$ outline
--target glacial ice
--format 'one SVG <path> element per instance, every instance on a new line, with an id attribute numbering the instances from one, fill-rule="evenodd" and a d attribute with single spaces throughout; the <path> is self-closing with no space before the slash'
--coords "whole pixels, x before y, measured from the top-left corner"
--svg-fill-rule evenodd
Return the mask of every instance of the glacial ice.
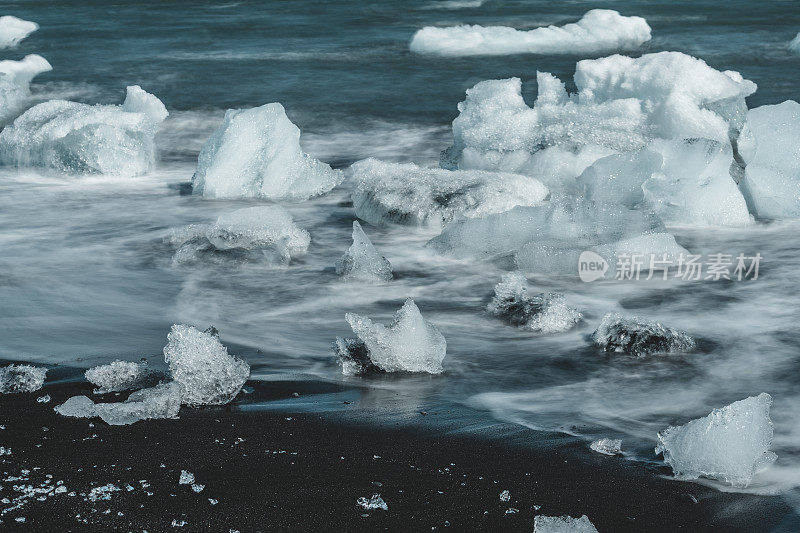
<path id="1" fill-rule="evenodd" d="M 12 364 L 0 369 L 0 392 L 5 394 L 16 393 L 33 392 L 38 390 L 43 386 L 47 370 L 46 368 L 23 365 Z"/>
<path id="2" fill-rule="evenodd" d="M 277 102 L 245 110 L 227 110 L 223 122 L 208 140 L 199 155 L 197 168 L 192 179 L 193 192 L 210 198 L 240 198 L 251 197 L 268 199 L 301 201 L 328 192 L 344 179 L 342 173 L 304 153 L 299 145 L 300 129 L 289 120 L 282 105 Z"/>
<path id="3" fill-rule="evenodd" d="M 63 416 L 81 418 L 91 418 L 96 416 L 95 403 L 89 398 L 82 395 L 72 396 L 63 403 L 54 408 L 55 412 Z"/>
<path id="4" fill-rule="evenodd" d="M 427 244 L 439 252 L 463 258 L 470 257 L 490 259 L 512 255 L 519 269 L 541 273 L 560 274 L 577 273 L 578 261 L 581 252 L 588 250 L 596 252 L 612 266 L 622 253 L 653 254 L 666 254 L 668 258 L 675 258 L 681 253 L 687 253 L 666 230 L 656 215 L 611 204 L 598 204 L 578 198 L 555 198 L 541 206 L 515 208 L 508 212 L 451 223 L 436 237 Z"/>
<path id="5" fill-rule="evenodd" d="M 591 443 L 590 447 L 593 451 L 610 456 L 621 454 L 621 445 L 622 441 L 619 439 L 602 438 Z"/>
<path id="6" fill-rule="evenodd" d="M 635 49 L 651 38 L 651 30 L 645 19 L 637 16 L 623 16 L 614 10 L 596 9 L 587 12 L 577 23 L 567 24 L 561 27 L 551 26 L 522 31 L 510 27 L 494 26 L 464 25 L 444 28 L 428 26 L 416 32 L 411 41 L 410 48 L 411 52 L 448 56 L 501 55 L 525 53 L 540 54 L 596 54 Z"/>
<path id="7" fill-rule="evenodd" d="M 640 357 L 651 354 L 678 353 L 691 351 L 695 346 L 695 341 L 685 332 L 664 326 L 659 323 L 635 317 L 624 317 L 616 313 L 607 313 L 593 334 L 594 342 L 608 352 L 616 352 L 625 353 Z"/>
<path id="8" fill-rule="evenodd" d="M 237 259 L 266 259 L 271 263 L 288 264 L 292 257 L 305 252 L 310 244 L 311 238 L 309 233 L 295 224 L 292 217 L 285 208 L 275 205 L 245 208 L 221 215 L 214 224 L 194 225 L 173 232 L 171 242 L 178 247 L 173 260 L 177 264 L 186 264 L 208 259 L 212 260 Z"/>
<path id="9" fill-rule="evenodd" d="M 181 403 L 181 394 L 180 387 L 174 382 L 168 382 L 154 387 L 140 390 L 133 393 L 123 402 L 96 403 L 86 396 L 74 396 L 53 409 L 59 414 L 68 417 L 87 418 L 99 417 L 110 425 L 126 425 L 134 423 L 140 420 L 152 419 L 177 418 Z"/>
<path id="10" fill-rule="evenodd" d="M 30 84 L 34 77 L 42 73 L 50 71 L 52 67 L 48 61 L 39 55 L 31 54 L 19 61 L 9 60 L 0 61 L 0 128 L 12 121 L 22 113 L 28 104 L 30 96 Z"/>
<path id="11" fill-rule="evenodd" d="M 717 479 L 738 487 L 746 487 L 757 471 L 773 463 L 777 457 L 770 449 L 773 437 L 773 427 L 769 414 L 773 398 L 768 394 L 762 393 L 712 411 L 709 415 L 677 427 L 671 426 L 658 434 L 659 443 L 655 453 L 663 453 L 665 462 L 671 466 L 676 476 L 682 479 L 695 479 L 702 477 Z"/>
<path id="12" fill-rule="evenodd" d="M 773 219 L 800 217 L 800 104 L 791 100 L 775 105 L 767 105 L 752 109 L 748 112 L 745 126 L 740 137 L 739 150 L 746 164 L 744 178 L 740 185 L 752 211 L 759 217 Z"/>
<path id="13" fill-rule="evenodd" d="M 122 105 L 91 105 L 61 100 L 53 100 L 39 104 L 26 111 L 0 133 L 0 162 L 9 165 L 46 167 L 69 173 L 95 173 L 128 176 L 141 175 L 151 170 L 155 163 L 155 134 L 168 113 L 161 101 L 138 86 L 128 86 L 126 99 Z"/>
<path id="14" fill-rule="evenodd" d="M 493 315 L 514 326 L 544 333 L 553 333 L 567 331 L 576 325 L 582 319 L 582 314 L 578 311 L 567 306 L 563 295 L 550 293 L 530 295 L 528 291 L 527 280 L 524 275 L 518 272 L 511 272 L 504 275 L 499 283 L 495 286 L 493 299 L 488 306 L 488 311 Z"/>
<path id="15" fill-rule="evenodd" d="M 103 393 L 121 391 L 137 387 L 148 373 L 144 365 L 139 363 L 128 361 L 115 360 L 113 362 L 88 369 L 85 373 L 86 379 L 98 387 L 94 392 L 97 393 Z"/>
<path id="16" fill-rule="evenodd" d="M 430 225 L 437 226 L 457 218 L 478 216 L 506 211 L 518 205 L 532 206 L 540 203 L 548 196 L 548 189 L 536 179 L 514 174 L 477 171 L 452 171 L 443 169 L 419 167 L 413 163 L 389 163 L 370 158 L 353 164 L 350 169 L 355 186 L 352 196 L 356 215 L 371 224 L 378 225 L 390 222 L 413 225 Z"/>
<path id="17" fill-rule="evenodd" d="M 183 404 L 193 407 L 205 405 L 219 405 L 229 403 L 239 392 L 250 374 L 249 364 L 243 360 L 228 354 L 226 347 L 221 344 L 219 338 L 210 333 L 200 331 L 192 326 L 182 325 L 173 325 L 168 337 L 168 343 L 164 349 L 164 356 L 174 379 L 180 387 L 181 399 Z"/>
<path id="18" fill-rule="evenodd" d="M 800 32 L 798 32 L 798 33 L 792 41 L 791 40 L 788 46 L 788 49 L 792 52 L 800 54 Z"/>
<path id="19" fill-rule="evenodd" d="M 354 221 L 352 235 L 353 243 L 341 258 L 336 262 L 336 273 L 345 279 L 350 280 L 375 281 L 390 281 L 393 277 L 391 263 L 379 253 L 361 227 L 358 221 Z"/>
<path id="20" fill-rule="evenodd" d="M 366 510 L 374 510 L 378 509 L 388 511 L 388 506 L 379 494 L 373 494 L 370 498 L 362 497 L 358 497 L 357 504 L 362 507 Z"/>
<path id="21" fill-rule="evenodd" d="M 537 515 L 534 520 L 534 533 L 598 533 L 598 531 L 585 514 L 579 518 L 574 518 L 570 516 L 552 517 Z"/>
<path id="22" fill-rule="evenodd" d="M 195 483 L 195 478 L 194 474 L 185 470 L 182 470 L 179 477 L 179 484 L 183 485 L 190 484 L 190 485 Z"/>
<path id="23" fill-rule="evenodd" d="M 437 327 L 425 320 L 413 300 L 409 297 L 402 307 L 398 310 L 390 324 L 386 326 L 374 322 L 368 318 L 352 313 L 347 313 L 346 318 L 358 339 L 337 338 L 335 349 L 343 368 L 343 373 L 351 375 L 376 370 L 387 372 L 425 372 L 437 375 L 443 371 L 442 362 L 446 354 L 446 340 Z"/>
<path id="24" fill-rule="evenodd" d="M 37 23 L 21 19 L 17 17 L 7 15 L 5 16 L 0 16 L 0 49 L 15 47 L 17 45 L 30 34 L 38 30 L 39 26 Z"/>

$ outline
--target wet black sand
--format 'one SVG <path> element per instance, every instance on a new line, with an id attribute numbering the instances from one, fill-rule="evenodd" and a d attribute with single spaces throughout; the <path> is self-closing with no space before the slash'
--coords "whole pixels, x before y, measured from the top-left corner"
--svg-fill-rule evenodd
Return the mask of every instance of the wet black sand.
<path id="1" fill-rule="evenodd" d="M 0 445 L 12 450 L 11 455 L 0 456 L 0 497 L 2 510 L 12 506 L 20 495 L 19 484 L 45 488 L 63 481 L 61 493 L 25 498 L 22 508 L 2 514 L 0 530 L 17 531 L 382 531 L 532 531 L 535 514 L 589 516 L 600 532 L 643 531 L 800 531 L 800 519 L 780 498 L 721 493 L 697 484 L 674 481 L 657 475 L 669 473 L 590 452 L 585 446 L 562 437 L 530 432 L 529 445 L 510 444 L 502 439 L 440 434 L 429 430 L 364 427 L 329 416 L 244 410 L 235 405 L 222 408 L 182 409 L 179 420 L 143 421 L 130 426 L 111 427 L 99 420 L 60 418 L 51 408 L 74 394 L 90 394 L 90 384 L 58 383 L 31 394 L 0 395 Z M 256 393 L 265 397 L 290 398 L 298 386 L 288 383 L 258 385 Z M 365 511 L 356 499 L 379 493 L 390 509 Z M 193 473 L 204 489 L 199 493 L 177 482 L 182 469 Z M 109 499 L 90 500 L 92 487 L 114 484 Z M 510 490 L 511 501 L 501 502 L 500 492 Z M 49 393 L 50 403 L 37 403 L 36 398 Z M 19 481 L 23 469 L 31 471 Z"/>

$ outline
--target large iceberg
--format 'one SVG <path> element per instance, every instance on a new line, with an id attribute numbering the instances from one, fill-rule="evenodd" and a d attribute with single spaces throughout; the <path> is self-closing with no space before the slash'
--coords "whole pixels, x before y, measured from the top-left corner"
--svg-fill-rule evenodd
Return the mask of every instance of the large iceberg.
<path id="1" fill-rule="evenodd" d="M 420 167 L 412 163 L 389 163 L 370 158 L 356 163 L 350 167 L 355 187 L 352 195 L 356 216 L 370 223 L 378 225 L 390 222 L 414 225 L 440 225 L 456 218 L 473 217 L 506 211 L 518 205 L 530 206 L 540 204 L 548 196 L 548 189 L 536 179 L 514 174 L 477 171 L 452 171 L 441 169 Z"/>
<path id="2" fill-rule="evenodd" d="M 539 515 L 534 518 L 534 533 L 598 533 L 598 531 L 585 514 L 579 518 L 575 518 L 568 516 L 552 517 Z"/>
<path id="3" fill-rule="evenodd" d="M 164 349 L 164 355 L 174 380 L 180 387 L 181 403 L 193 407 L 205 405 L 220 405 L 228 403 L 238 394 L 250 374 L 249 364 L 243 360 L 229 354 L 226 348 L 212 332 L 202 331 L 188 325 L 173 325 L 168 337 L 168 343 Z"/>
<path id="4" fill-rule="evenodd" d="M 504 275 L 500 283 L 495 286 L 493 299 L 488 305 L 487 309 L 493 315 L 514 326 L 544 333 L 553 333 L 566 331 L 575 326 L 582 319 L 582 314 L 578 311 L 567 306 L 564 296 L 560 294 L 538 294 L 532 295 L 528 293 L 527 280 L 524 275 L 518 272 L 511 272 Z"/>
<path id="5" fill-rule="evenodd" d="M 356 374 L 372 371 L 397 372 L 425 372 L 437 375 L 443 371 L 442 362 L 446 354 L 446 340 L 438 328 L 423 318 L 422 314 L 412 299 L 408 298 L 403 306 L 397 311 L 391 324 L 387 326 L 373 322 L 369 318 L 352 313 L 347 313 L 346 318 L 358 339 L 337 338 L 335 348 L 345 374 Z"/>
<path id="6" fill-rule="evenodd" d="M 615 10 L 596 9 L 588 12 L 577 22 L 560 26 L 551 26 L 522 31 L 510 27 L 494 26 L 465 25 L 442 28 L 429 26 L 417 31 L 411 40 L 410 47 L 411 52 L 448 56 L 501 55 L 525 53 L 542 54 L 597 54 L 636 49 L 651 38 L 651 29 L 644 18 L 636 16 L 623 16 Z"/>
<path id="7" fill-rule="evenodd" d="M 22 113 L 28 104 L 30 97 L 30 84 L 34 77 L 42 73 L 50 71 L 52 67 L 48 61 L 39 55 L 32 54 L 27 56 L 20 61 L 8 60 L 0 61 L 0 127 L 4 126 Z"/>
<path id="8" fill-rule="evenodd" d="M 213 198 L 240 198 L 251 197 L 275 200 L 290 200 L 299 201 L 328 192 L 340 183 L 344 177 L 342 173 L 304 153 L 300 148 L 300 129 L 289 120 L 282 105 L 278 103 L 271 103 L 259 107 L 242 110 L 227 110 L 223 122 L 208 140 L 199 154 L 197 168 L 192 179 L 193 190 L 197 194 Z"/>
<path id="9" fill-rule="evenodd" d="M 155 165 L 155 134 L 168 113 L 161 100 L 137 86 L 128 86 L 126 99 L 121 106 L 109 105 L 91 105 L 61 100 L 53 100 L 39 104 L 28 110 L 0 133 L 0 162 L 9 165 L 47 167 L 70 173 L 95 173 L 130 176 L 145 174 Z"/>
<path id="10" fill-rule="evenodd" d="M 347 280 L 376 281 L 390 281 L 393 277 L 392 266 L 388 260 L 378 252 L 357 221 L 354 221 L 352 235 L 353 243 L 341 258 L 336 262 L 336 270 L 337 274 Z"/>
<path id="11" fill-rule="evenodd" d="M 0 16 L 0 49 L 10 48 L 15 46 L 29 35 L 39 29 L 38 23 L 21 19 L 17 17 L 7 15 L 5 16 Z"/>
<path id="12" fill-rule="evenodd" d="M 659 443 L 655 453 L 663 453 L 665 462 L 671 466 L 676 476 L 683 479 L 711 478 L 723 481 L 739 487 L 747 486 L 757 471 L 773 463 L 777 457 L 770 449 L 773 437 L 773 426 L 769 415 L 772 399 L 769 394 L 763 393 L 757 396 L 746 398 L 719 409 L 714 409 L 708 416 L 693 420 L 682 426 L 675 427 L 671 426 L 658 434 Z"/>
<path id="13" fill-rule="evenodd" d="M 800 217 L 800 103 L 790 100 L 776 105 L 766 105 L 750 110 L 747 115 L 747 121 L 740 137 L 739 150 L 746 164 L 744 178 L 740 185 L 753 213 L 759 217 L 775 219 Z"/>
<path id="14" fill-rule="evenodd" d="M 87 418 L 99 417 L 109 425 L 125 425 L 148 419 L 177 418 L 181 404 L 181 390 L 176 382 L 170 382 L 134 392 L 123 402 L 97 403 L 85 396 L 74 396 L 53 409 L 59 414 L 70 417 Z"/>
<path id="15" fill-rule="evenodd" d="M 144 364 L 130 361 L 125 361 L 117 360 L 110 363 L 88 369 L 85 373 L 86 379 L 98 387 L 94 393 L 104 393 L 121 391 L 138 387 L 150 375 Z"/>
<path id="16" fill-rule="evenodd" d="M 582 252 L 591 251 L 599 255 L 610 265 L 615 265 L 624 254 L 636 254 L 645 257 L 655 256 L 673 259 L 686 252 L 666 230 L 663 224 L 655 215 L 613 204 L 599 204 L 579 198 L 557 198 L 537 207 L 518 207 L 504 213 L 450 223 L 438 237 L 429 240 L 428 245 L 440 252 L 464 258 L 471 257 L 490 259 L 513 257 L 517 266 L 523 270 L 551 274 L 577 274 L 578 260 Z"/>
<path id="17" fill-rule="evenodd" d="M 14 393 L 33 392 L 39 390 L 44 384 L 47 369 L 42 367 L 36 367 L 29 365 L 18 365 L 12 364 L 0 369 L 0 393 Z"/>
<path id="18" fill-rule="evenodd" d="M 173 259 L 176 264 L 188 264 L 200 261 L 212 261 L 265 259 L 271 263 L 288 264 L 292 257 L 304 252 L 308 249 L 311 239 L 310 234 L 296 224 L 287 210 L 280 206 L 271 205 L 245 208 L 221 215 L 214 224 L 194 225 L 174 231 L 170 240 L 177 248 Z"/>
<path id="19" fill-rule="evenodd" d="M 695 346 L 695 341 L 685 332 L 665 326 L 661 324 L 636 317 L 624 317 L 616 313 L 607 313 L 592 336 L 595 343 L 608 352 L 617 352 L 640 356 L 662 353 L 678 353 L 691 351 Z"/>

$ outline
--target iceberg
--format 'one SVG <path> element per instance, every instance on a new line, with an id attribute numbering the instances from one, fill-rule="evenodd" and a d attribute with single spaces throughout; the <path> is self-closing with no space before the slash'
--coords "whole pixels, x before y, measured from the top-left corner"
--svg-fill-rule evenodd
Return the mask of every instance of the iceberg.
<path id="1" fill-rule="evenodd" d="M 336 262 L 336 273 L 345 279 L 350 280 L 374 281 L 376 282 L 389 281 L 393 278 L 392 267 L 390 262 L 378 252 L 357 221 L 354 221 L 352 235 L 353 243 L 341 258 Z"/>
<path id="2" fill-rule="evenodd" d="M 98 387 L 94 392 L 100 394 L 104 393 L 122 391 L 140 386 L 142 382 L 149 374 L 144 365 L 139 363 L 127 361 L 117 360 L 110 363 L 91 368 L 85 372 L 86 379 Z"/>
<path id="3" fill-rule="evenodd" d="M 177 264 L 187 264 L 208 260 L 214 261 L 267 259 L 270 263 L 288 264 L 293 256 L 306 252 L 311 242 L 310 234 L 295 224 L 292 217 L 287 210 L 280 206 L 271 205 L 245 208 L 221 215 L 214 224 L 194 225 L 172 233 L 171 241 L 177 248 L 173 260 Z"/>
<path id="4" fill-rule="evenodd" d="M 250 368 L 247 362 L 229 354 L 226 347 L 222 345 L 218 337 L 209 332 L 200 331 L 192 326 L 182 325 L 173 325 L 168 337 L 168 343 L 164 349 L 165 360 L 169 367 L 173 378 L 180 388 L 181 403 L 192 407 L 227 404 L 235 398 L 250 375 Z"/>
<path id="5" fill-rule="evenodd" d="M 356 216 L 374 225 L 390 223 L 439 226 L 456 218 L 473 217 L 506 211 L 518 205 L 530 206 L 540 204 L 548 195 L 548 189 L 536 179 L 514 174 L 477 171 L 453 171 L 442 169 L 420 167 L 412 163 L 389 163 L 370 158 L 353 164 L 350 170 L 355 187 L 352 196 Z"/>
<path id="6" fill-rule="evenodd" d="M 591 443 L 590 448 L 594 451 L 602 454 L 611 456 L 621 454 L 621 445 L 622 441 L 619 439 L 602 438 Z"/>
<path id="7" fill-rule="evenodd" d="M 27 56 L 20 61 L 8 60 L 0 61 L 0 127 L 4 126 L 19 116 L 25 109 L 29 102 L 30 96 L 30 84 L 34 77 L 42 73 L 50 71 L 52 67 L 48 61 L 39 55 L 32 54 Z"/>
<path id="8" fill-rule="evenodd" d="M 121 106 L 109 105 L 91 105 L 61 100 L 51 100 L 30 108 L 0 133 L 0 163 L 21 167 L 34 166 L 51 168 L 68 173 L 97 173 L 109 175 L 134 176 L 146 173 L 155 165 L 155 134 L 169 113 L 158 98 L 136 86 L 128 86 L 126 99 Z"/>
<path id="9" fill-rule="evenodd" d="M 101 403 L 96 403 L 86 396 L 74 396 L 53 409 L 62 416 L 81 418 L 90 418 L 99 417 L 110 425 L 126 425 L 134 423 L 140 420 L 173 418 L 177 417 L 181 404 L 181 390 L 176 382 L 168 382 L 154 387 L 140 390 L 133 393 L 123 402 Z"/>
<path id="10" fill-rule="evenodd" d="M 397 311 L 391 324 L 387 326 L 375 323 L 368 318 L 352 313 L 347 313 L 345 317 L 358 339 L 337 338 L 335 349 L 343 368 L 343 373 L 353 375 L 375 370 L 386 372 L 425 372 L 436 375 L 443 371 L 442 362 L 446 354 L 446 340 L 438 328 L 423 318 L 422 314 L 412 299 L 408 298 L 402 307 Z"/>
<path id="11" fill-rule="evenodd" d="M 739 150 L 746 164 L 744 178 L 740 185 L 748 204 L 755 215 L 762 218 L 775 219 L 800 217 L 800 103 L 790 100 L 776 105 L 766 105 L 748 111 L 745 127 L 740 137 Z"/>
<path id="12" fill-rule="evenodd" d="M 564 296 L 559 294 L 543 294 L 529 295 L 527 288 L 527 280 L 524 275 L 518 272 L 512 272 L 504 275 L 500 283 L 495 286 L 494 296 L 487 309 L 493 315 L 514 326 L 544 333 L 553 333 L 567 331 L 576 325 L 582 319 L 582 314 L 566 305 Z"/>
<path id="13" fill-rule="evenodd" d="M 598 533 L 598 531 L 590 521 L 585 514 L 579 518 L 574 518 L 570 516 L 552 517 L 537 515 L 534 520 L 534 533 Z"/>
<path id="14" fill-rule="evenodd" d="M 615 10 L 596 9 L 587 12 L 578 22 L 560 26 L 551 26 L 522 31 L 510 27 L 494 26 L 465 25 L 443 28 L 427 26 L 416 32 L 410 43 L 410 51 L 418 53 L 448 56 L 501 55 L 528 53 L 535 54 L 598 54 L 635 49 L 651 38 L 651 29 L 644 18 L 633 16 L 623 16 Z"/>
<path id="15" fill-rule="evenodd" d="M 757 471 L 770 465 L 778 458 L 770 449 L 773 437 L 773 427 L 769 414 L 772 398 L 769 394 L 761 393 L 713 411 L 707 416 L 677 427 L 671 426 L 658 434 L 659 443 L 655 453 L 662 453 L 666 463 L 671 466 L 676 476 L 682 479 L 713 478 L 738 487 L 747 487 Z"/>
<path id="16" fill-rule="evenodd" d="M 12 364 L 0 369 L 0 393 L 6 394 L 15 393 L 35 392 L 43 386 L 47 370 L 46 368 L 30 366 L 31 365 L 18 365 Z"/>
<path id="17" fill-rule="evenodd" d="M 257 198 L 300 201 L 326 193 L 339 184 L 345 178 L 342 173 L 304 153 L 300 148 L 300 129 L 289 120 L 282 105 L 277 102 L 244 110 L 228 110 L 221 125 L 210 137 L 199 154 L 197 168 L 192 178 L 193 193 L 212 198 Z"/>
<path id="18" fill-rule="evenodd" d="M 35 22 L 24 20 L 14 16 L 0 16 L 0 49 L 15 47 L 24 39 L 29 35 L 39 29 L 39 25 Z"/>
<path id="19" fill-rule="evenodd" d="M 607 352 L 614 352 L 625 353 L 640 357 L 651 354 L 682 353 L 689 352 L 695 348 L 695 341 L 685 332 L 664 326 L 658 323 L 635 317 L 624 317 L 616 313 L 607 313 L 593 334 L 593 341 Z"/>

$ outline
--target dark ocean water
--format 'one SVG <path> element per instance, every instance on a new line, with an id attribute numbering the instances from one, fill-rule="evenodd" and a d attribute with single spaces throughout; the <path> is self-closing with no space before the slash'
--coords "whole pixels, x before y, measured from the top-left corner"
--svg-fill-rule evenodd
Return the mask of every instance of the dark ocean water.
<path id="1" fill-rule="evenodd" d="M 302 144 L 311 155 L 342 165 L 368 156 L 433 165 L 451 141 L 449 126 L 466 89 L 482 80 L 520 76 L 530 102 L 536 96 L 535 71 L 549 71 L 570 84 L 577 56 L 423 57 L 408 52 L 410 36 L 422 26 L 470 23 L 505 25 L 522 29 L 573 22 L 589 9 L 601 7 L 647 18 L 654 36 L 638 53 L 675 49 L 701 58 L 717 69 L 738 71 L 760 87 L 747 103 L 752 107 L 798 98 L 799 55 L 790 55 L 785 46 L 800 30 L 800 5 L 797 1 L 731 2 L 468 2 L 427 0 L 406 2 L 62 2 L 26 1 L 3 3 L 0 12 L 39 22 L 41 29 L 2 57 L 17 59 L 30 52 L 43 55 L 54 70 L 38 77 L 33 89 L 38 99 L 66 98 L 93 103 L 120 103 L 127 85 L 138 84 L 161 99 L 172 113 L 158 139 L 162 162 L 154 174 L 133 180 L 90 178 L 70 181 L 44 172 L 0 170 L 0 358 L 89 367 L 115 358 L 132 359 L 160 353 L 171 323 L 216 324 L 225 343 L 252 362 L 257 378 L 344 381 L 329 349 L 334 337 L 350 333 L 343 314 L 352 311 L 385 320 L 410 295 L 449 340 L 444 376 L 387 378 L 369 381 L 362 407 L 370 417 L 404 416 L 441 405 L 469 407 L 468 420 L 477 428 L 500 418 L 534 428 L 621 438 L 629 459 L 657 461 L 652 451 L 658 429 L 707 414 L 711 409 L 763 391 L 774 396 L 776 466 L 758 479 L 753 490 L 768 492 L 794 486 L 800 478 L 800 336 L 797 332 L 799 224 L 761 224 L 745 230 L 674 230 L 679 243 L 696 252 L 761 253 L 765 258 L 761 279 L 752 283 L 670 283 L 592 284 L 537 277 L 536 288 L 562 291 L 586 316 L 580 327 L 563 335 L 540 337 L 501 325 L 482 311 L 503 270 L 494 265 L 476 265 L 439 257 L 421 246 L 436 232 L 398 227 L 369 230 L 377 247 L 392 261 L 401 277 L 388 286 L 357 287 L 340 283 L 330 268 L 349 244 L 352 215 L 346 186 L 325 197 L 289 207 L 294 217 L 314 238 L 311 252 L 287 270 L 251 266 L 224 272 L 214 269 L 175 270 L 162 240 L 172 228 L 207 220 L 253 201 L 210 201 L 178 193 L 192 175 L 198 151 L 227 108 L 251 107 L 278 100 L 303 131 Z M 614 310 L 647 316 L 687 330 L 702 341 L 696 354 L 659 360 L 617 360 L 598 353 L 586 339 L 604 313 Z"/>

